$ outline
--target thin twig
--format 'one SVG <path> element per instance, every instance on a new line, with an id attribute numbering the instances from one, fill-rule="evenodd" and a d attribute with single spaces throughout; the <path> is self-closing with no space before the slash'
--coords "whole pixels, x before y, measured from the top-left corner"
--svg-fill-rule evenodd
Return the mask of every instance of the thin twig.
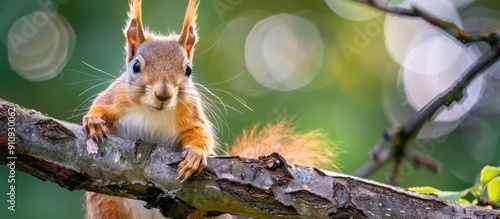
<path id="1" fill-rule="evenodd" d="M 435 172 L 441 173 L 442 169 L 442 165 L 440 163 L 430 156 L 421 152 L 415 151 L 417 150 L 407 149 L 406 152 L 406 157 L 410 160 L 417 166 L 422 166 L 427 168 Z"/>
<path id="2" fill-rule="evenodd" d="M 379 153 L 378 154 L 377 158 L 372 159 L 372 161 L 368 163 L 358 170 L 356 174 L 355 175 L 359 177 L 365 178 L 371 173 L 378 169 L 381 165 L 391 158 L 392 153 L 390 149 L 385 149 Z"/>
<path id="3" fill-rule="evenodd" d="M 389 159 L 385 159 L 382 163 L 377 157 L 381 154 L 384 147 L 389 143 L 393 146 L 392 155 L 397 161 L 403 157 L 410 158 L 415 162 L 415 154 L 412 154 L 413 157 L 408 157 L 409 153 L 406 153 L 406 147 L 411 140 L 417 135 L 426 122 L 432 119 L 438 110 L 443 106 L 448 107 L 454 103 L 459 101 L 465 96 L 463 92 L 470 83 L 500 58 L 500 36 L 497 30 L 492 30 L 485 32 L 469 32 L 462 29 L 456 25 L 438 18 L 427 12 L 414 6 L 407 8 L 397 7 L 378 0 L 355 0 L 358 2 L 364 3 L 388 13 L 405 16 L 415 17 L 419 17 L 425 20 L 429 23 L 439 28 L 463 44 L 483 41 L 488 43 L 491 47 L 491 51 L 485 54 L 474 63 L 461 78 L 454 82 L 450 88 L 439 94 L 430 101 L 412 117 L 407 121 L 401 125 L 397 125 L 385 131 L 383 139 L 378 143 L 370 153 L 370 157 L 375 158 L 368 164 L 357 172 L 356 175 L 364 177 L 368 176 L 371 172 L 367 172 L 368 169 L 372 171 L 377 169 L 376 165 L 381 165 Z M 437 162 L 434 161 L 426 163 L 429 168 L 438 170 Z M 390 179 L 396 180 L 398 162 L 396 162 L 394 170 Z"/>
<path id="4" fill-rule="evenodd" d="M 405 157 L 410 160 L 413 164 L 417 166 L 421 166 L 429 169 L 435 172 L 441 172 L 443 168 L 441 164 L 430 156 L 421 152 L 408 148 L 407 148 L 405 153 Z M 378 156 L 373 158 L 371 162 L 369 162 L 362 167 L 357 171 L 356 176 L 365 178 L 372 173 L 381 167 L 381 165 L 387 163 L 392 156 L 392 150 L 388 149 L 383 149 L 378 155 Z"/>
<path id="5" fill-rule="evenodd" d="M 462 29 L 455 24 L 441 19 L 436 17 L 424 10 L 413 5 L 409 8 L 405 8 L 394 6 L 379 0 L 355 0 L 353 1 L 364 3 L 388 13 L 405 16 L 414 17 L 419 17 L 425 20 L 429 23 L 441 29 L 451 36 L 455 38 L 462 43 L 483 42 L 487 42 L 492 46 L 500 40 L 496 37 L 492 38 L 492 36 L 497 35 L 498 29 L 494 29 L 484 32 L 472 32 L 466 31 Z"/>

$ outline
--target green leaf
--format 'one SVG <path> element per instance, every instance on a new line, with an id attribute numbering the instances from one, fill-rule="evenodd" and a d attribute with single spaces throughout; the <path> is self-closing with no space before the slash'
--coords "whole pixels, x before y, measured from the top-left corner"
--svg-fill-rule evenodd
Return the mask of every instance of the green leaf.
<path id="1" fill-rule="evenodd" d="M 461 191 L 442 191 L 434 193 L 435 194 L 439 197 L 450 201 L 459 201 L 460 197 Z"/>
<path id="2" fill-rule="evenodd" d="M 461 198 L 459 198 L 458 202 L 462 204 L 471 204 L 468 200 Z"/>
<path id="3" fill-rule="evenodd" d="M 411 191 L 417 192 L 420 193 L 427 194 L 441 192 L 441 191 L 435 188 L 428 186 L 424 186 L 422 187 L 413 187 L 407 188 Z"/>
<path id="4" fill-rule="evenodd" d="M 473 205 L 478 205 L 478 201 L 479 200 L 475 199 L 470 203 Z"/>
<path id="5" fill-rule="evenodd" d="M 489 199 L 494 202 L 498 202 L 500 199 L 500 176 L 496 177 L 489 182 L 487 186 L 487 190 Z"/>
<path id="6" fill-rule="evenodd" d="M 474 195 L 476 199 L 480 197 L 483 191 L 483 186 L 480 184 L 478 184 L 474 186 L 471 188 L 471 192 L 473 196 Z"/>
<path id="7" fill-rule="evenodd" d="M 486 166 L 481 170 L 481 172 L 480 181 L 483 186 L 487 184 L 494 178 L 499 175 L 500 175 L 500 167 Z"/>
<path id="8" fill-rule="evenodd" d="M 460 193 L 460 197 L 465 197 L 470 191 L 471 193 L 472 188 L 472 187 L 461 191 Z"/>

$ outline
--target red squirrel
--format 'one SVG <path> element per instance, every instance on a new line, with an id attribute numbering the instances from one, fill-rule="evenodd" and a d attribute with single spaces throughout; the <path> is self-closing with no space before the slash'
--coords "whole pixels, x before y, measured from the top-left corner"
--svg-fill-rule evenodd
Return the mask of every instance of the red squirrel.
<path id="1" fill-rule="evenodd" d="M 95 99 L 90 109 L 83 118 L 83 125 L 91 138 L 97 141 L 103 141 L 107 134 L 111 134 L 130 139 L 138 139 L 163 145 L 171 145 L 175 149 L 182 149 L 183 160 L 179 166 L 179 180 L 184 181 L 203 170 L 207 163 L 206 155 L 215 154 L 216 139 L 212 124 L 207 118 L 201 98 L 192 80 L 194 47 L 198 39 L 196 23 L 198 0 L 189 0 L 181 33 L 166 36 L 150 33 L 143 28 L 141 13 L 141 0 L 129 0 L 130 11 L 126 27 L 124 31 L 126 38 L 126 71 Z M 289 120 L 283 120 L 273 124 L 267 124 L 260 132 L 256 125 L 250 132 L 244 132 L 237 142 L 232 154 L 248 157 L 256 157 L 274 152 L 283 153 L 286 158 L 293 163 L 311 166 L 317 166 L 323 163 L 333 163 L 334 153 L 326 152 L 329 143 L 321 132 L 296 133 Z M 164 218 L 157 209 L 149 210 L 143 207 L 145 202 L 90 192 L 86 192 L 87 219 L 112 219 Z M 202 217 L 201 212 L 189 218 Z"/>

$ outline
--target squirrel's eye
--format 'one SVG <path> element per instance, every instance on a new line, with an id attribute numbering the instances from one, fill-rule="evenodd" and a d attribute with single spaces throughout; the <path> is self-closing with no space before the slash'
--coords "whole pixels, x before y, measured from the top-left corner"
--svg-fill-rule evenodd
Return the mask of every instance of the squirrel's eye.
<path id="1" fill-rule="evenodd" d="M 133 73 L 136 74 L 141 72 L 141 66 L 139 60 L 136 59 L 132 67 Z"/>
<path id="2" fill-rule="evenodd" d="M 185 72 L 185 74 L 188 78 L 192 73 L 192 69 L 191 65 L 188 64 L 186 67 Z"/>

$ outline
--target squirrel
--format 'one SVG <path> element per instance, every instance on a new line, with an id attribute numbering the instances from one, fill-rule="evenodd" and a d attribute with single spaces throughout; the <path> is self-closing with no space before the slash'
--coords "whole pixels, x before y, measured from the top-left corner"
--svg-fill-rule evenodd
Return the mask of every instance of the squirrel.
<path id="1" fill-rule="evenodd" d="M 145 30 L 142 23 L 141 0 L 129 0 L 130 9 L 124 33 L 126 37 L 126 71 L 97 96 L 83 120 L 83 126 L 93 140 L 102 141 L 110 134 L 130 139 L 138 139 L 163 145 L 172 145 L 172 148 L 182 150 L 183 161 L 179 164 L 178 177 L 182 182 L 201 172 L 207 164 L 206 155 L 214 154 L 217 140 L 213 126 L 205 114 L 202 100 L 192 80 L 194 47 L 198 40 L 196 21 L 197 16 L 198 0 L 189 0 L 181 33 L 166 36 L 154 34 Z M 319 130 L 305 133 L 296 133 L 295 127 L 288 118 L 274 123 L 266 124 L 260 132 L 258 124 L 249 131 L 245 131 L 232 149 L 231 154 L 254 158 L 273 152 L 283 153 L 284 157 L 292 163 L 313 166 L 334 162 L 335 154 L 326 148 L 331 144 Z M 143 207 L 146 202 L 90 192 L 86 192 L 87 218 L 96 219 L 163 218 L 158 209 L 147 209 Z M 203 218 L 202 213 L 196 213 L 188 218 Z"/>

